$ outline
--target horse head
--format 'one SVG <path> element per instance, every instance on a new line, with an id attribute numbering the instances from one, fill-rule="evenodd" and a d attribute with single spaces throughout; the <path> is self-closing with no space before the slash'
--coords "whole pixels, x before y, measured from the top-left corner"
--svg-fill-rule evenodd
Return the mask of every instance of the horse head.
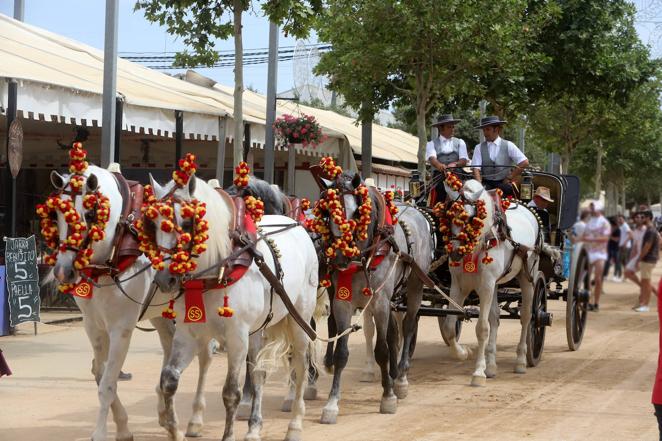
<path id="1" fill-rule="evenodd" d="M 379 208 L 374 201 L 374 190 L 366 187 L 358 173 L 354 174 L 343 172 L 332 181 L 322 180 L 326 187 L 322 192 L 320 198 L 328 201 L 329 213 L 328 225 L 329 237 L 325 252 L 330 264 L 340 269 L 346 269 L 354 259 L 359 257 L 361 251 L 369 242 L 373 236 L 374 224 L 378 216 L 377 212 Z M 340 246 L 332 246 L 333 243 Z"/>
<path id="2" fill-rule="evenodd" d="M 83 173 L 61 175 L 54 170 L 51 174 L 51 182 L 55 190 L 43 208 L 52 210 L 51 216 L 56 216 L 57 234 L 57 250 L 51 261 L 54 265 L 54 276 L 62 284 L 74 284 L 80 280 L 80 272 L 91 264 L 103 264 L 109 259 L 116 229 L 122 210 L 122 198 L 114 178 L 109 171 L 95 166 L 89 166 Z M 44 221 L 48 222 L 48 218 L 42 218 L 42 232 L 44 225 Z"/>
<path id="3" fill-rule="evenodd" d="M 147 254 L 157 272 L 154 280 L 162 292 L 167 293 L 177 291 L 181 287 L 186 275 L 201 267 L 207 268 L 213 256 L 225 257 L 230 251 L 230 241 L 228 229 L 231 214 L 216 191 L 208 184 L 192 175 L 185 184 L 181 185 L 172 180 L 162 186 L 150 175 L 153 197 L 148 199 L 148 204 L 143 221 L 146 229 L 153 231 L 152 248 Z M 213 223 L 207 222 L 207 217 L 213 219 Z"/>
<path id="4" fill-rule="evenodd" d="M 484 241 L 486 235 L 492 230 L 494 215 L 494 205 L 492 199 L 479 181 L 471 179 L 463 183 L 461 187 L 457 190 L 445 183 L 450 199 L 447 206 L 450 211 L 452 219 L 450 226 L 452 236 L 450 242 L 453 246 L 451 257 L 455 260 L 459 260 L 462 254 L 462 246 L 473 249 L 469 243 L 474 242 L 478 248 Z"/>

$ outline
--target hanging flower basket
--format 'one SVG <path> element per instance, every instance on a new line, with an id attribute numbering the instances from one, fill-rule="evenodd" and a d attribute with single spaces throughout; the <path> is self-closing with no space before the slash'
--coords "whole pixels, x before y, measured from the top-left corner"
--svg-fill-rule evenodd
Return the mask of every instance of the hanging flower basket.
<path id="1" fill-rule="evenodd" d="M 313 115 L 304 115 L 296 116 L 288 114 L 283 114 L 275 120 L 273 127 L 274 127 L 276 137 L 279 139 L 281 145 L 286 146 L 294 144 L 302 144 L 304 148 L 310 146 L 315 147 L 326 140 L 327 136 L 322 133 L 321 127 Z"/>

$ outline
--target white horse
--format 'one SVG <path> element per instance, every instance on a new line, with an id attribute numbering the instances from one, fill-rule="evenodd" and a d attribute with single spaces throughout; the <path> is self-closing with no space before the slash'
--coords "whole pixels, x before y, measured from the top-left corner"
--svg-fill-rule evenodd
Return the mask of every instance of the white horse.
<path id="1" fill-rule="evenodd" d="M 505 212 L 512 241 L 507 240 L 499 242 L 487 251 L 494 260 L 488 264 L 481 263 L 482 252 L 487 246 L 486 238 L 493 229 L 495 206 L 493 200 L 481 183 L 475 180 L 467 180 L 459 192 L 445 186 L 451 200 L 462 199 L 466 212 L 473 217 L 476 213 L 476 200 L 484 201 L 487 214 L 476 251 L 481 253 L 478 259 L 478 270 L 474 273 L 465 273 L 462 266 L 450 268 L 452 280 L 450 295 L 453 300 L 461 305 L 472 291 L 476 292 L 480 300 L 480 312 L 476 327 L 478 343 L 476 364 L 471 383 L 474 386 L 484 386 L 487 378 L 495 377 L 497 372 L 496 357 L 496 340 L 499 321 L 499 312 L 496 295 L 496 287 L 517 277 L 521 291 L 521 302 L 520 313 L 521 331 L 515 368 L 516 373 L 526 373 L 527 336 L 532 313 L 532 306 L 534 286 L 532 279 L 536 277 L 538 262 L 535 249 L 542 241 L 541 233 L 537 219 L 526 207 L 517 203 Z M 450 343 L 451 353 L 460 360 L 466 360 L 469 352 L 456 341 L 455 334 L 457 316 L 451 315 L 446 318 L 442 331 Z M 519 244 L 522 250 L 527 250 L 525 260 L 517 253 L 514 244 Z M 454 225 L 451 230 L 454 239 L 460 232 L 460 228 Z"/>
<path id="2" fill-rule="evenodd" d="M 197 350 L 211 338 L 217 339 L 226 349 L 228 357 L 228 370 L 222 395 L 226 411 L 226 422 L 223 441 L 234 440 L 233 424 L 241 396 L 239 373 L 248 356 L 253 364 L 257 354 L 249 350 L 249 334 L 260 329 L 271 312 L 273 316 L 266 326 L 265 335 L 268 342 L 262 353 L 265 364 L 279 357 L 287 364 L 287 354 L 291 355 L 296 381 L 296 398 L 286 440 L 301 440 L 303 419 L 305 412 L 303 383 L 306 377 L 306 354 L 312 343 L 304 331 L 295 322 L 278 296 L 274 294 L 273 303 L 270 283 L 261 274 L 256 264 L 252 263 L 242 278 L 226 288 L 208 290 L 203 297 L 206 310 L 206 324 L 178 323 L 173 344 L 173 350 L 161 376 L 161 386 L 166 399 L 167 429 L 171 440 L 183 440 L 183 434 L 179 431 L 174 405 L 174 397 L 182 371 L 188 366 Z M 282 283 L 289 297 L 304 321 L 309 322 L 316 307 L 318 276 L 318 260 L 313 244 L 306 231 L 298 226 L 281 231 L 284 224 L 293 224 L 292 219 L 277 215 L 267 215 L 259 224 L 264 234 L 275 233 L 268 236 L 282 255 L 279 259 L 284 275 Z M 161 199 L 172 193 L 176 221 L 181 226 L 181 202 L 195 199 L 206 204 L 209 227 L 208 250 L 194 260 L 201 271 L 217 264 L 229 255 L 232 247 L 229 228 L 233 211 L 228 202 L 205 182 L 192 176 L 186 187 L 174 189 L 175 183 L 171 181 L 163 187 L 152 180 L 156 199 Z M 261 403 L 264 371 L 254 369 L 252 373 L 254 400 L 246 439 L 259 440 L 262 422 Z M 182 278 L 171 274 L 167 268 L 157 273 L 155 280 L 163 292 L 175 293 L 181 288 Z M 172 249 L 177 241 L 176 234 L 163 232 L 157 227 L 156 242 L 161 249 Z M 258 240 L 256 248 L 273 272 L 274 260 L 265 240 Z M 215 311 L 224 304 L 224 296 L 228 297 L 229 305 L 235 311 L 231 317 L 221 317 Z M 185 304 L 183 296 L 174 303 L 178 316 L 184 317 Z M 164 219 L 159 215 L 154 221 L 157 226 Z"/>
<path id="3" fill-rule="evenodd" d="M 151 281 L 155 273 L 151 268 L 141 271 L 151 263 L 142 255 L 118 277 L 120 288 L 107 276 L 100 277 L 91 298 L 74 298 L 82 313 L 85 329 L 93 349 L 94 357 L 92 370 L 98 385 L 98 394 L 100 405 L 96 426 L 91 441 L 105 441 L 107 434 L 107 418 L 110 407 L 117 427 L 116 440 L 121 441 L 133 441 L 133 435 L 129 430 L 127 412 L 120 401 L 117 391 L 118 376 L 126 357 L 131 337 L 145 303 L 150 303 L 142 318 L 149 319 L 158 332 L 164 355 L 163 364 L 169 358 L 174 332 L 174 323 L 161 317 L 161 312 L 169 297 L 157 293 L 153 298 L 149 299 Z M 85 173 L 86 183 L 82 194 L 98 190 L 110 199 L 110 216 L 105 229 L 105 239 L 93 244 L 94 256 L 91 264 L 104 265 L 109 259 L 115 238 L 116 228 L 122 212 L 123 199 L 118 187 L 118 182 L 110 171 L 94 166 L 89 166 Z M 209 346 L 200 348 L 197 352 L 200 364 L 200 371 L 193 409 L 187 432 L 191 436 L 198 436 L 202 427 L 205 404 L 204 391 L 206 373 L 211 360 L 211 352 Z M 81 281 L 81 274 L 72 266 L 76 253 L 69 250 L 58 254 L 53 276 L 61 283 L 74 284 Z M 70 199 L 69 175 L 61 175 L 54 171 L 50 176 L 54 187 L 61 192 L 60 199 L 65 200 Z M 67 225 L 61 212 L 57 212 L 60 243 L 67 238 Z M 82 197 L 76 196 L 74 203 L 75 207 L 84 223 L 90 213 L 82 207 Z M 157 385 L 156 391 L 159 396 L 159 414 L 162 415 L 164 403 L 161 391 Z"/>

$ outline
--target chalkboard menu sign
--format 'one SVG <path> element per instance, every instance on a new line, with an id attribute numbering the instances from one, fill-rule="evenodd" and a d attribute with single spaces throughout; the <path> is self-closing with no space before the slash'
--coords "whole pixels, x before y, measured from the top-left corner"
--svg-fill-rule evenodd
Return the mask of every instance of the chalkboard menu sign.
<path id="1" fill-rule="evenodd" d="M 37 257 L 35 236 L 27 238 L 5 238 L 5 256 L 7 289 L 9 297 L 10 322 L 12 327 L 28 321 L 39 321 L 40 298 L 39 293 L 39 278 L 37 264 Z"/>

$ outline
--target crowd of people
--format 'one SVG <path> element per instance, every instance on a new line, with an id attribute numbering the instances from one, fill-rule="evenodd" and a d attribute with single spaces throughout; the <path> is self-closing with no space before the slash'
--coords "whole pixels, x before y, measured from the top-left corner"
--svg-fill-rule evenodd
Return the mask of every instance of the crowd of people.
<path id="1" fill-rule="evenodd" d="M 581 212 L 580 218 L 573 228 L 573 241 L 583 243 L 587 250 L 591 268 L 593 289 L 588 309 L 598 312 L 604 278 L 609 276 L 609 270 L 613 268 L 612 281 L 621 282 L 628 280 L 634 282 L 640 289 L 639 297 L 632 309 L 637 312 L 648 312 L 652 294 L 658 295 L 651 282 L 652 272 L 659 258 L 659 252 L 662 238 L 653 221 L 653 214 L 649 207 L 641 205 L 628 220 L 621 214 L 608 218 L 603 215 L 603 204 L 599 201 L 590 202 L 589 209 Z"/>

